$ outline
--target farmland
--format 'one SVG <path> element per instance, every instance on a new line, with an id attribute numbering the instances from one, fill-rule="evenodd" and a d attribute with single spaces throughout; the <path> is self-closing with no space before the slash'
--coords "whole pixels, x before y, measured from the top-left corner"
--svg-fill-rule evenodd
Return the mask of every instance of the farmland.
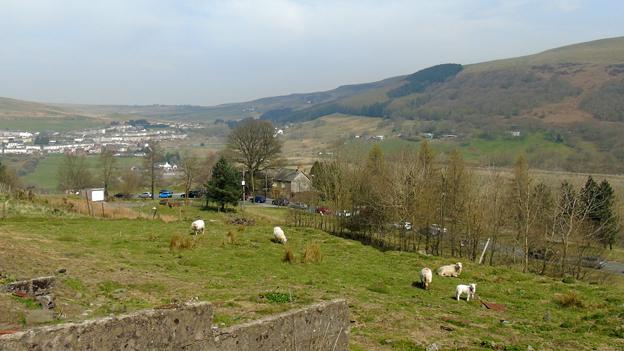
<path id="1" fill-rule="evenodd" d="M 0 266 L 8 279 L 25 278 L 53 273 L 63 267 L 68 273 L 58 275 L 60 281 L 55 290 L 62 321 L 79 320 L 140 309 L 195 297 L 215 303 L 217 311 L 216 322 L 222 325 L 231 325 L 317 301 L 343 297 L 349 302 L 352 316 L 351 350 L 419 350 L 434 342 L 447 349 L 488 349 L 525 350 L 529 344 L 538 350 L 570 350 L 585 349 L 614 350 L 623 348 L 622 316 L 624 300 L 620 295 L 624 282 L 619 276 L 597 275 L 589 283 L 520 273 L 511 267 L 488 267 L 464 261 L 465 270 L 459 279 L 435 277 L 430 291 L 412 287 L 421 266 L 435 267 L 457 261 L 453 258 L 424 256 L 414 253 L 378 250 L 355 241 L 339 238 L 314 229 L 284 227 L 296 259 L 293 263 L 283 263 L 284 247 L 271 241 L 273 225 L 284 225 L 285 210 L 248 206 L 236 213 L 219 213 L 203 211 L 197 205 L 182 209 L 158 209 L 162 220 L 151 220 L 150 211 L 152 203 L 114 202 L 114 206 L 129 206 L 129 211 L 144 214 L 142 219 L 97 219 L 71 213 L 43 214 L 45 205 L 14 204 L 16 212 L 2 221 L 0 229 Z M 3 294 L 0 298 L 0 327 L 33 327 L 28 317 L 30 305 Z M 484 300 L 507 305 L 506 313 L 482 308 L 478 301 L 456 301 L 452 299 L 455 284 L 477 282 L 477 295 Z M 188 237 L 190 219 L 203 217 L 208 223 L 206 234 L 195 239 Z M 302 252 L 310 244 L 319 244 L 322 255 L 321 263 L 301 263 Z M 170 249 L 170 241 L 175 234 L 194 241 L 191 249 Z M 255 225 L 243 226 L 228 224 L 235 216 L 255 219 Z M 270 292 L 283 294 L 285 301 L 273 302 L 266 297 Z"/>

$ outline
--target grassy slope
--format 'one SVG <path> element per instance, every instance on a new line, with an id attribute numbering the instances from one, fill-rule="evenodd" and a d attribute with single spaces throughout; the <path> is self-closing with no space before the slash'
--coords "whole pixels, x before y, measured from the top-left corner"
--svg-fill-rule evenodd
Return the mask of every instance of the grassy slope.
<path id="1" fill-rule="evenodd" d="M 535 65 L 564 63 L 568 63 L 615 64 L 624 62 L 624 37 L 615 37 L 570 45 L 546 51 L 536 54 L 515 58 L 492 61 L 469 65 L 465 68 L 466 72 L 478 72 L 490 70 L 524 67 Z"/>
<path id="2" fill-rule="evenodd" d="M 622 280 L 614 280 L 610 285 L 566 284 L 554 279 L 525 274 L 503 268 L 483 267 L 468 263 L 460 279 L 434 277 L 432 289 L 427 291 L 411 287 L 420 266 L 434 267 L 455 260 L 425 257 L 413 253 L 382 252 L 354 241 L 337 238 L 316 230 L 285 227 L 290 246 L 299 257 L 307 243 L 319 242 L 325 260 L 319 264 L 282 264 L 283 247 L 270 241 L 272 226 L 284 214 L 276 210 L 263 210 L 259 225 L 244 228 L 225 224 L 226 217 L 212 213 L 200 213 L 203 218 L 216 220 L 209 223 L 206 235 L 199 238 L 196 249 L 176 252 L 169 251 L 169 241 L 173 233 L 187 234 L 188 221 L 167 223 L 143 220 L 97 220 L 85 218 L 8 219 L 0 229 L 0 265 L 17 277 L 47 274 L 60 266 L 69 269 L 56 288 L 57 301 L 70 320 L 91 317 L 123 312 L 194 297 L 214 302 L 217 307 L 216 322 L 229 325 L 320 300 L 344 297 L 349 301 L 353 320 L 351 338 L 351 350 L 420 350 L 417 346 L 436 342 L 446 349 L 478 349 L 482 343 L 491 341 L 525 350 L 528 343 L 540 350 L 575 350 L 595 347 L 600 350 L 614 350 L 623 348 L 621 325 L 624 299 L 620 295 Z M 476 281 L 480 298 L 508 305 L 508 311 L 501 313 L 481 308 L 478 303 L 452 300 L 454 285 Z M 575 289 L 580 295 L 585 307 L 562 308 L 554 302 L 555 296 Z M 17 321 L 25 307 L 2 294 L 0 302 L 10 313 L 0 313 L 6 319 Z M 274 304 L 258 297 L 269 290 L 295 295 L 293 303 Z M 223 244 L 228 231 L 234 232 L 238 238 L 236 244 Z M 190 210 L 184 216 L 193 217 L 197 210 Z"/>

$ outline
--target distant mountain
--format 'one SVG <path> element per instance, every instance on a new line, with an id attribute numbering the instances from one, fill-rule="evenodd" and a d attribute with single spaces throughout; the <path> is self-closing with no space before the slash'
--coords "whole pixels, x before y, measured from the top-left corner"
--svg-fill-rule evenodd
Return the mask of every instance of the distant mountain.
<path id="1" fill-rule="evenodd" d="M 464 66 L 453 64 L 444 64 L 428 68 L 413 74 L 377 83 L 378 88 L 346 96 L 305 108 L 298 106 L 267 111 L 260 117 L 278 122 L 310 120 L 332 113 L 341 113 L 380 117 L 431 120 L 476 121 L 491 117 L 507 118 L 521 116 L 535 117 L 545 122 L 557 124 L 593 120 L 624 122 L 624 37 L 595 41 L 563 47 L 528 56 Z"/>

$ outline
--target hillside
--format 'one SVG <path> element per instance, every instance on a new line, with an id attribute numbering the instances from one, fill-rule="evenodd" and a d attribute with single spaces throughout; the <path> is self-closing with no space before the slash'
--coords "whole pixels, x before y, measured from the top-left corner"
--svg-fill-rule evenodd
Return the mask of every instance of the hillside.
<path id="1" fill-rule="evenodd" d="M 282 109 L 265 112 L 261 117 L 278 123 L 307 121 L 335 113 L 385 118 L 393 121 L 410 120 L 422 121 L 422 127 L 406 129 L 395 128 L 394 132 L 410 137 L 417 137 L 421 132 L 458 135 L 465 140 L 497 138 L 512 130 L 519 130 L 523 133 L 545 133 L 574 151 L 556 162 L 565 170 L 590 170 L 608 172 L 623 172 L 624 142 L 620 137 L 624 132 L 624 47 L 624 37 L 620 37 L 567 46 L 524 57 L 470 65 L 444 64 L 431 67 L 396 79 L 371 90 L 302 109 Z"/>
<path id="2" fill-rule="evenodd" d="M 443 349 L 464 349 L 526 350 L 529 344 L 537 350 L 622 349 L 622 277 L 604 275 L 597 284 L 525 274 L 503 267 L 493 267 L 464 261 L 464 270 L 459 279 L 434 277 L 430 291 L 412 286 L 418 278 L 417 267 L 436 267 L 458 259 L 427 256 L 407 252 L 381 251 L 353 240 L 342 239 L 315 229 L 284 227 L 289 239 L 288 246 L 297 255 L 297 262 L 283 263 L 284 247 L 271 241 L 272 225 L 283 223 L 286 210 L 250 206 L 244 210 L 247 217 L 255 219 L 256 225 L 244 226 L 229 224 L 232 215 L 202 211 L 197 207 L 183 208 L 184 221 L 177 220 L 177 209 L 162 209 L 160 213 L 167 221 L 146 219 L 155 203 L 145 203 L 141 208 L 134 206 L 125 212 L 142 211 L 145 219 L 97 219 L 28 204 L 23 207 L 10 206 L 13 211 L 0 230 L 0 281 L 48 275 L 63 267 L 66 271 L 58 276 L 53 292 L 61 313 L 54 319 L 36 319 L 32 302 L 5 294 L 0 295 L 0 329 L 17 329 L 124 313 L 197 297 L 215 304 L 216 314 L 214 322 L 220 326 L 238 324 L 289 309 L 339 297 L 349 301 L 351 325 L 350 350 L 421 350 L 435 342 Z M 505 305 L 505 312 L 483 308 L 478 301 L 457 301 L 452 298 L 458 282 L 476 282 L 478 298 Z M 211 221 L 205 234 L 193 240 L 188 234 L 188 221 L 196 216 Z M 318 245 L 323 259 L 319 262 L 301 263 L 302 252 L 310 245 Z M 186 249 L 171 248 L 171 238 L 176 235 L 192 241 L 194 246 Z M 268 295 L 283 298 L 273 300 Z"/>

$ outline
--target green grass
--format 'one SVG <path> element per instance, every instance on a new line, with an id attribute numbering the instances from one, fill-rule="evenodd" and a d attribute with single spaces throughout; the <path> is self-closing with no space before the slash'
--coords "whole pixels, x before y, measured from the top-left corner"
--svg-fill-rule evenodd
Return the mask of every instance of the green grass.
<path id="1" fill-rule="evenodd" d="M 78 116 L 73 117 L 37 117 L 27 118 L 29 117 L 11 118 L 5 117 L 0 120 L 1 129 L 28 131 L 32 132 L 53 131 L 63 132 L 66 131 L 106 126 L 110 121 L 108 120 L 93 118 Z"/>
<path id="2" fill-rule="evenodd" d="M 19 278 L 48 273 L 50 268 L 63 266 L 68 271 L 56 288 L 57 299 L 68 304 L 62 309 L 70 320 L 80 319 L 84 310 L 91 309 L 94 316 L 125 312 L 176 301 L 184 301 L 196 296 L 215 304 L 218 323 L 231 325 L 323 300 L 346 298 L 351 309 L 351 350 L 419 350 L 435 341 L 444 349 L 482 350 L 483 345 L 502 345 L 508 349 L 526 350 L 528 344 L 539 350 L 620 349 L 624 346 L 621 327 L 624 314 L 624 300 L 621 296 L 622 280 L 616 277 L 606 285 L 590 284 L 578 281 L 567 284 L 559 280 L 527 274 L 501 267 L 480 266 L 463 260 L 465 269 L 460 279 L 435 277 L 429 291 L 412 287 L 421 266 L 435 267 L 457 260 L 453 258 L 424 257 L 417 254 L 391 251 L 383 252 L 355 241 L 338 238 L 317 230 L 283 226 L 283 211 L 249 206 L 244 214 L 256 218 L 256 226 L 240 227 L 226 224 L 231 215 L 203 212 L 196 208 L 186 209 L 185 217 L 202 216 L 207 222 L 206 234 L 198 236 L 195 249 L 170 251 L 169 244 L 172 234 L 188 235 L 189 220 L 169 223 L 146 220 L 104 220 L 85 218 L 8 218 L 0 228 L 0 266 Z M 311 242 L 318 243 L 323 254 L 323 261 L 317 264 L 283 263 L 284 247 L 272 242 L 272 225 L 282 225 L 288 237 L 289 247 L 299 256 Z M 455 284 L 477 282 L 477 295 L 485 300 L 505 304 L 508 311 L 500 312 L 485 309 L 476 301 L 454 301 Z M 228 231 L 236 231 L 237 244 L 228 244 L 226 239 Z M 561 298 L 573 291 L 577 296 Z"/>
<path id="3" fill-rule="evenodd" d="M 49 191 L 53 191 L 57 189 L 59 183 L 58 170 L 64 156 L 59 154 L 51 154 L 41 160 L 40 161 L 34 171 L 22 177 L 22 181 L 28 185 L 33 185 L 39 188 Z M 134 165 L 140 165 L 142 161 L 142 158 L 132 157 L 120 157 L 116 159 L 116 167 L 120 174 L 122 169 L 127 169 Z M 98 174 L 97 168 L 99 156 L 87 156 L 88 164 L 92 172 L 96 177 Z"/>

